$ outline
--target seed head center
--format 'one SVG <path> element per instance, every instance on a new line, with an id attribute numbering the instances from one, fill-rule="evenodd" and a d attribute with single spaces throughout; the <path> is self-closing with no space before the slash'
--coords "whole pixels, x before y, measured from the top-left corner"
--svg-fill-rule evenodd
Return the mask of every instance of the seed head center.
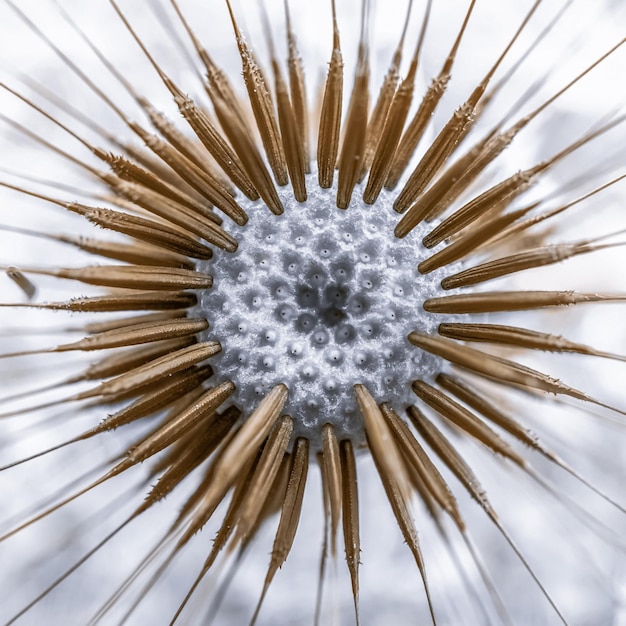
<path id="1" fill-rule="evenodd" d="M 319 444 L 321 427 L 332 422 L 339 438 L 348 437 L 358 444 L 363 440 L 361 419 L 354 397 L 353 385 L 364 383 L 377 398 L 394 400 L 402 405 L 412 403 L 410 381 L 434 372 L 437 360 L 411 346 L 406 337 L 410 331 L 433 332 L 435 320 L 421 308 L 423 300 L 440 292 L 437 275 L 421 276 L 416 270 L 420 252 L 420 232 L 399 241 L 392 233 L 398 218 L 389 200 L 384 197 L 371 207 L 355 199 L 346 211 L 335 207 L 335 190 L 322 190 L 310 179 L 309 199 L 298 204 L 288 192 L 283 192 L 284 215 L 275 216 L 260 202 L 246 208 L 251 221 L 236 234 L 240 245 L 234 254 L 218 254 L 201 269 L 214 276 L 214 286 L 202 294 L 200 307 L 211 325 L 206 338 L 220 341 L 224 350 L 212 360 L 219 381 L 231 379 L 237 387 L 234 401 L 241 407 L 254 407 L 269 390 L 281 381 L 289 387 L 289 399 L 285 411 L 295 419 L 294 436 L 307 436 L 314 447 Z"/>

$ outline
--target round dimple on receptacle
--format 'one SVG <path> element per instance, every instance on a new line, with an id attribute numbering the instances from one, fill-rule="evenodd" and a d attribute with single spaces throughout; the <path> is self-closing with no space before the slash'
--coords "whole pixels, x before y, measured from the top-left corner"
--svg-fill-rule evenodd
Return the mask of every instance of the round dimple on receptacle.
<path id="1" fill-rule="evenodd" d="M 286 252 L 282 259 L 282 265 L 284 272 L 290 275 L 294 276 L 299 275 L 300 271 L 301 271 L 302 259 L 300 256 L 292 252 Z"/>
<path id="2" fill-rule="evenodd" d="M 273 356 L 267 355 L 260 359 L 260 364 L 261 368 L 267 371 L 273 371 L 275 368 L 276 362 Z"/>
<path id="3" fill-rule="evenodd" d="M 374 241 L 367 241 L 358 247 L 358 257 L 361 262 L 365 264 L 368 264 L 378 259 L 380 254 L 380 250 Z"/>
<path id="4" fill-rule="evenodd" d="M 257 308 L 262 305 L 263 299 L 263 295 L 260 290 L 252 290 L 246 294 L 245 301 L 246 305 L 250 308 Z"/>
<path id="5" fill-rule="evenodd" d="M 300 307 L 307 308 L 317 307 L 319 302 L 319 295 L 318 291 L 308 287 L 299 287 L 297 291 L 296 300 L 297 303 Z"/>
<path id="6" fill-rule="evenodd" d="M 380 288 L 381 284 L 381 277 L 379 272 L 369 270 L 361 273 L 360 287 L 366 292 L 371 290 Z"/>
<path id="7" fill-rule="evenodd" d="M 362 293 L 352 297 L 348 302 L 346 308 L 352 315 L 357 316 L 361 316 L 368 312 L 371 308 L 371 304 L 368 300 L 367 295 Z"/>
<path id="8" fill-rule="evenodd" d="M 370 357 L 367 351 L 362 350 L 358 350 L 354 353 L 353 360 L 354 363 L 357 367 L 362 368 L 366 366 L 370 360 Z"/>
<path id="9" fill-rule="evenodd" d="M 297 359 L 301 358 L 305 351 L 304 345 L 300 342 L 296 341 L 297 342 L 291 342 L 288 347 L 287 351 L 288 355 Z"/>
<path id="10" fill-rule="evenodd" d="M 338 285 L 332 285 L 324 289 L 323 302 L 323 306 L 326 306 L 330 308 L 337 308 L 339 309 L 344 307 L 348 298 L 348 291 L 345 287 Z"/>
<path id="11" fill-rule="evenodd" d="M 359 331 L 362 337 L 366 339 L 373 339 L 379 337 L 381 333 L 381 325 L 378 321 L 372 320 L 368 320 L 359 326 Z"/>
<path id="12" fill-rule="evenodd" d="M 314 364 L 310 363 L 306 363 L 300 370 L 300 374 L 303 379 L 309 381 L 313 380 L 318 377 L 319 372 L 318 368 Z"/>
<path id="13" fill-rule="evenodd" d="M 440 360 L 413 347 L 406 338 L 410 332 L 435 333 L 439 318 L 423 311 L 422 301 L 440 294 L 441 271 L 437 270 L 426 276 L 418 275 L 417 266 L 424 254 L 420 241 L 432 224 L 418 226 L 406 237 L 398 240 L 393 233 L 398 220 L 388 193 L 383 190 L 374 208 L 361 204 L 357 189 L 348 210 L 336 209 L 336 189 L 320 190 L 314 175 L 307 181 L 308 201 L 298 204 L 287 188 L 277 190 L 285 211 L 281 216 L 273 215 L 261 201 L 253 204 L 238 196 L 251 220 L 244 227 L 227 226 L 240 245 L 233 254 L 217 250 L 212 259 L 198 264 L 198 270 L 214 276 L 213 287 L 200 293 L 199 310 L 212 324 L 201 336 L 202 340 L 219 341 L 223 350 L 209 361 L 215 372 L 211 385 L 231 380 L 237 388 L 231 399 L 247 416 L 279 382 L 288 386 L 288 399 L 282 411 L 294 417 L 294 437 L 307 436 L 314 451 L 321 447 L 321 427 L 328 422 L 334 424 L 338 437 L 350 437 L 358 445 L 364 442 L 362 419 L 354 394 L 354 384 L 364 384 L 378 402 L 389 401 L 399 410 L 414 402 L 410 381 L 438 371 Z"/>
<path id="14" fill-rule="evenodd" d="M 385 319 L 390 323 L 392 323 L 396 321 L 399 317 L 399 311 L 394 308 L 390 308 L 385 311 L 384 314 Z"/>
<path id="15" fill-rule="evenodd" d="M 332 365 L 339 365 L 343 362 L 344 358 L 344 352 L 336 348 L 332 348 L 325 353 L 326 361 Z"/>
<path id="16" fill-rule="evenodd" d="M 350 317 L 350 313 L 339 308 L 333 307 L 328 307 L 320 310 L 320 318 L 322 322 L 326 327 L 330 328 L 334 328 L 343 321 Z"/>
<path id="17" fill-rule="evenodd" d="M 296 325 L 298 329 L 305 333 L 312 331 L 316 325 L 316 318 L 310 314 L 306 313 L 300 315 L 297 319 Z"/>
<path id="18" fill-rule="evenodd" d="M 336 329 L 334 334 L 335 340 L 338 344 L 345 344 L 351 342 L 355 338 L 356 334 L 354 327 L 350 324 L 344 323 L 339 325 Z"/>
<path id="19" fill-rule="evenodd" d="M 384 361 L 387 362 L 393 361 L 397 354 L 399 348 L 388 346 L 383 346 L 381 349 L 381 353 Z"/>
<path id="20" fill-rule="evenodd" d="M 339 385 L 335 379 L 328 378 L 323 381 L 323 389 L 326 393 L 333 394 L 337 393 L 339 390 Z"/>
<path id="21" fill-rule="evenodd" d="M 275 310 L 275 316 L 278 321 L 285 323 L 290 322 L 296 318 L 297 314 L 297 309 L 294 307 L 287 304 L 283 304 Z"/>
<path id="22" fill-rule="evenodd" d="M 314 345 L 318 347 L 322 347 L 328 344 L 330 336 L 327 330 L 323 329 L 318 329 L 313 333 L 312 337 L 312 341 Z"/>
<path id="23" fill-rule="evenodd" d="M 327 271 L 320 265 L 316 264 L 309 268 L 305 275 L 304 280 L 305 284 L 317 289 L 328 283 L 328 276 Z"/>
<path id="24" fill-rule="evenodd" d="M 337 243 L 333 237 L 323 235 L 319 238 L 318 249 L 318 254 L 319 258 L 323 261 L 331 258 L 336 256 L 337 250 Z"/>
<path id="25" fill-rule="evenodd" d="M 343 259 L 338 260 L 331 263 L 331 269 L 330 274 L 333 281 L 340 285 L 347 283 L 354 276 L 354 270 L 353 263 L 348 259 L 343 258 Z"/>
<path id="26" fill-rule="evenodd" d="M 283 300 L 289 296 L 291 290 L 287 284 L 283 282 L 274 282 L 271 290 L 275 298 L 279 300 Z"/>
<path id="27" fill-rule="evenodd" d="M 277 331 L 272 329 L 267 329 L 261 333 L 262 340 L 265 345 L 273 345 L 276 343 L 278 335 Z"/>

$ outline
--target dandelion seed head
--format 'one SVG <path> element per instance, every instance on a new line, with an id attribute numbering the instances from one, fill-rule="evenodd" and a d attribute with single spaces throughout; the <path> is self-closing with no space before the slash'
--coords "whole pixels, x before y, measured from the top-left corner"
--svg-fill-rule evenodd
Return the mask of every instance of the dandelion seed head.
<path id="1" fill-rule="evenodd" d="M 415 265 L 423 250 L 423 228 L 417 228 L 406 239 L 396 239 L 392 233 L 398 218 L 392 207 L 393 197 L 385 191 L 374 206 L 365 205 L 357 191 L 348 210 L 337 209 L 335 199 L 336 189 L 321 189 L 316 183 L 316 173 L 308 176 L 310 193 L 306 203 L 297 203 L 289 189 L 280 194 L 286 212 L 280 216 L 272 215 L 262 203 L 249 203 L 250 222 L 238 230 L 238 249 L 234 254 L 216 255 L 199 268 L 214 277 L 214 287 L 202 293 L 198 309 L 211 323 L 205 338 L 222 342 L 224 349 L 213 361 L 218 380 L 231 380 L 238 386 L 234 401 L 239 407 L 252 406 L 281 380 L 291 389 L 285 411 L 295 419 L 294 437 L 306 436 L 314 447 L 321 447 L 321 426 L 331 422 L 341 437 L 349 437 L 358 445 L 365 442 L 361 417 L 354 398 L 353 385 L 364 384 L 382 398 L 394 398 L 400 405 L 414 402 L 406 381 L 416 376 L 428 377 L 442 368 L 441 359 L 411 347 L 406 337 L 408 324 L 425 333 L 433 333 L 441 320 L 421 309 L 424 300 L 442 293 L 440 272 L 420 276 Z"/>
<path id="2" fill-rule="evenodd" d="M 9 563 L 2 623 L 68 622 L 73 623 L 360 623 L 463 623 L 607 623 L 618 605 L 624 505 L 621 500 L 623 421 L 621 317 L 607 318 L 612 302 L 626 300 L 611 252 L 622 251 L 622 213 L 611 216 L 606 200 L 623 172 L 623 124 L 608 125 L 623 100 L 615 82 L 615 54 L 558 96 L 560 90 L 624 35 L 619 18 L 604 30 L 602 9 L 564 0 L 502 4 L 464 1 L 389 4 L 344 0 L 322 4 L 167 1 L 138 5 L 122 0 L 89 4 L 66 0 L 23 7 L 41 33 L 24 34 L 21 2 L 5 1 L 21 28 L 7 28 L 7 87 L 2 92 L 7 154 L 2 193 L 21 195 L 6 216 L 0 319 L 8 312 L 9 327 L 0 333 L 2 471 L 8 510 L 0 521 L 0 544 Z M 14 65 L 15 49 L 27 56 L 43 45 L 43 66 Z M 496 70 L 483 94 L 477 87 L 491 67 Z M 47 35 L 68 57 L 52 54 Z M 28 280 L 38 289 L 30 301 Z"/>

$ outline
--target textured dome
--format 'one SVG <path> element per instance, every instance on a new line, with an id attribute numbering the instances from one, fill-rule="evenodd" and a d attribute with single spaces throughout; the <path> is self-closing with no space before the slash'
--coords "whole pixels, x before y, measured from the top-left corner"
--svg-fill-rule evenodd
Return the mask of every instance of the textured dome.
<path id="1" fill-rule="evenodd" d="M 221 341 L 224 350 L 212 360 L 219 381 L 232 380 L 237 388 L 233 401 L 239 406 L 253 406 L 279 382 L 286 383 L 290 396 L 285 411 L 294 418 L 294 436 L 304 435 L 319 446 L 320 426 L 331 422 L 341 437 L 348 436 L 355 442 L 364 443 L 362 420 L 354 398 L 354 381 L 368 386 L 379 399 L 392 398 L 399 403 L 412 404 L 414 395 L 406 382 L 418 373 L 426 377 L 441 367 L 439 359 L 412 346 L 407 339 L 407 327 L 431 334 L 441 320 L 423 310 L 421 302 L 441 292 L 439 271 L 421 276 L 417 271 L 424 232 L 419 227 L 403 240 L 392 236 L 398 217 L 386 192 L 374 207 L 364 204 L 357 192 L 348 211 L 336 208 L 335 189 L 321 189 L 311 181 L 308 201 L 298 204 L 290 190 L 280 193 L 285 212 L 275 216 L 261 202 L 245 208 L 251 220 L 237 232 L 239 244 L 236 254 L 216 255 L 200 269 L 214 277 L 214 286 L 202 294 L 200 308 L 210 325 L 206 338 Z"/>

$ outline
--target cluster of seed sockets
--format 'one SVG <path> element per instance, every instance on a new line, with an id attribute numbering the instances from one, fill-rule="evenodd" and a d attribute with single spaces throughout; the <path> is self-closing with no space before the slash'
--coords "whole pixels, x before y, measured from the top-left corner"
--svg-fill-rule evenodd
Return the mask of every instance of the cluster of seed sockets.
<path id="1" fill-rule="evenodd" d="M 201 269 L 214 276 L 214 286 L 202 294 L 200 307 L 211 325 L 205 336 L 221 342 L 224 350 L 212 360 L 218 381 L 230 379 L 237 385 L 235 403 L 250 410 L 274 386 L 282 381 L 289 387 L 289 399 L 285 412 L 295 418 L 295 435 L 305 435 L 316 445 L 322 424 L 332 422 L 339 436 L 362 439 L 361 418 L 354 398 L 353 385 L 365 384 L 376 398 L 401 406 L 412 402 L 411 380 L 431 374 L 438 364 L 435 359 L 411 346 L 406 337 L 410 331 L 433 332 L 437 321 L 422 309 L 423 300 L 440 292 L 438 273 L 422 277 L 415 268 L 420 259 L 419 231 L 400 241 L 392 235 L 398 216 L 384 197 L 374 208 L 354 199 L 348 210 L 336 209 L 333 190 L 321 190 L 310 180 L 313 190 L 304 204 L 297 203 L 288 192 L 283 192 L 284 214 L 276 217 L 260 202 L 246 208 L 250 222 L 235 233 L 240 243 L 236 254 L 218 253 Z"/>

